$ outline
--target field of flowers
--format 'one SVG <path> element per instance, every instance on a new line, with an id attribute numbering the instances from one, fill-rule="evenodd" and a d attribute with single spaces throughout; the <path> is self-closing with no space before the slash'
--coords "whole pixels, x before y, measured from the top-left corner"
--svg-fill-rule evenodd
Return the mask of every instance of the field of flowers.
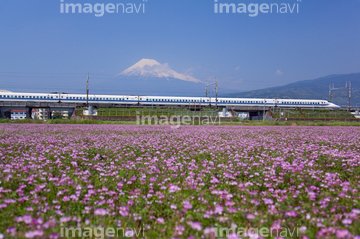
<path id="1" fill-rule="evenodd" d="M 0 238 L 65 238 L 64 231 L 69 228 L 81 228 L 75 233 L 86 232 L 86 236 L 112 238 L 115 229 L 115 237 L 172 238 L 349 238 L 360 239 L 360 128 L 350 127 L 280 127 L 188 126 L 174 129 L 169 126 L 62 125 L 0 124 Z"/>

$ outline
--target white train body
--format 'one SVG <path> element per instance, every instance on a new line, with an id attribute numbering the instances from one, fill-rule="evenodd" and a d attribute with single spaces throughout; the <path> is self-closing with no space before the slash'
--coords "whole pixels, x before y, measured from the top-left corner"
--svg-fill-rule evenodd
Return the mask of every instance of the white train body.
<path id="1" fill-rule="evenodd" d="M 216 99 L 213 97 L 176 97 L 154 96 L 140 96 L 118 95 L 99 95 L 89 94 L 89 104 L 111 104 L 134 105 L 155 106 L 159 105 L 166 106 L 172 105 L 177 106 L 191 105 L 212 106 L 216 105 Z M 341 108 L 337 105 L 324 100 L 309 100 L 287 99 L 266 99 L 244 98 L 217 98 L 217 105 L 222 107 L 227 106 L 247 106 L 254 107 L 252 106 L 272 107 L 276 106 L 284 108 Z M 51 93 L 53 94 L 39 93 L 22 93 L 0 92 L 0 102 L 12 101 L 39 102 L 50 102 L 55 103 L 59 102 L 66 103 L 74 103 L 85 104 L 87 98 L 86 94 L 59 94 Z"/>

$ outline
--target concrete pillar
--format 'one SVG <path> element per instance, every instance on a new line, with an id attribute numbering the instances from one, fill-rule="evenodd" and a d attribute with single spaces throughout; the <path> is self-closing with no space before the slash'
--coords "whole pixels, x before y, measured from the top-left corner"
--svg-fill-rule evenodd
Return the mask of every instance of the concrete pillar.
<path id="1" fill-rule="evenodd" d="M 32 114 L 32 108 L 31 107 L 27 107 L 26 110 L 26 119 L 31 119 L 32 117 L 31 118 Z"/>
<path id="2" fill-rule="evenodd" d="M 4 118 L 12 119 L 11 118 L 11 111 L 8 111 L 4 112 Z"/>

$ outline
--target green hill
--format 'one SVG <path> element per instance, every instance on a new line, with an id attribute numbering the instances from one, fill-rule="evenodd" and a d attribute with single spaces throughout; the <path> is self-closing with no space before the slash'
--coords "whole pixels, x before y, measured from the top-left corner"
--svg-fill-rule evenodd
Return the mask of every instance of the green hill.
<path id="1" fill-rule="evenodd" d="M 272 98 L 295 99 L 324 99 L 329 100 L 329 85 L 333 83 L 335 88 L 345 87 L 347 81 L 351 81 L 352 87 L 352 93 L 351 106 L 360 106 L 360 73 L 353 73 L 355 74 L 333 75 L 324 77 L 313 80 L 309 80 L 301 81 L 278 87 L 274 87 L 260 90 L 256 90 L 247 92 L 243 92 L 226 95 L 228 97 L 251 98 Z M 348 98 L 347 97 L 348 92 L 346 88 L 342 90 L 333 91 L 334 95 L 332 101 L 332 102 L 342 106 L 346 106 Z"/>

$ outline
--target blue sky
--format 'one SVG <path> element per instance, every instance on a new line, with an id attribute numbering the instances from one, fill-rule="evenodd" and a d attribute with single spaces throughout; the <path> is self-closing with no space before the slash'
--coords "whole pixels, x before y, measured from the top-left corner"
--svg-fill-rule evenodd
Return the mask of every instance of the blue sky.
<path id="1" fill-rule="evenodd" d="M 240 91 L 258 89 L 335 74 L 360 72 L 360 0 L 301 0 L 299 14 L 260 14 L 256 17 L 250 17 L 245 14 L 214 14 L 214 0 L 147 0 L 145 14 L 106 14 L 102 17 L 96 17 L 92 14 L 60 14 L 60 0 L 0 0 L 0 89 L 39 91 L 57 90 L 75 91 L 84 85 L 85 72 L 90 72 L 92 79 L 98 82 L 116 75 L 143 58 L 155 59 L 161 63 L 168 63 L 172 69 L 182 73 L 188 73 L 201 80 L 212 79 L 216 76 L 223 87 Z M 140 0 L 65 0 L 65 3 L 138 3 L 144 3 Z M 296 0 L 261 0 L 219 0 L 219 2 L 236 3 L 296 3 Z"/>

